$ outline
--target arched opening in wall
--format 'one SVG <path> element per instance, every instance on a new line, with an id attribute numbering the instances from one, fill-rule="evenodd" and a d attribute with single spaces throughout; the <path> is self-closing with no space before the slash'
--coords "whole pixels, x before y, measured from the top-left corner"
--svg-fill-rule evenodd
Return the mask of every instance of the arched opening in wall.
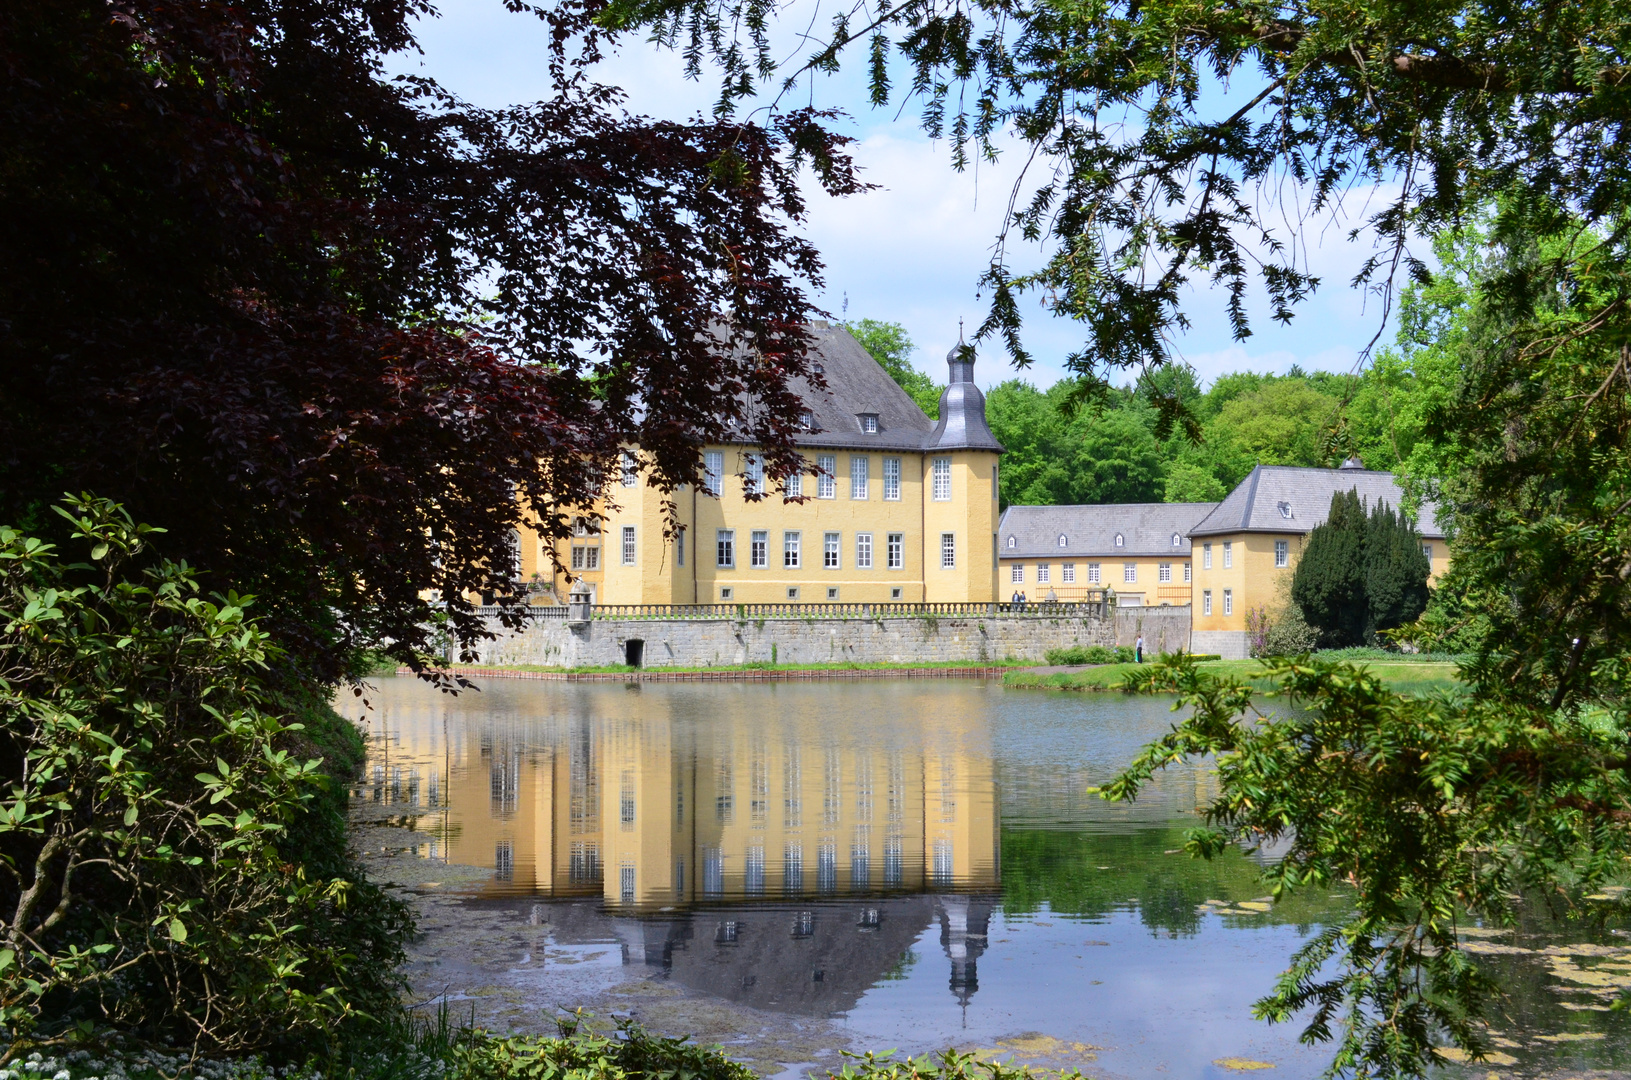
<path id="1" fill-rule="evenodd" d="M 643 639 L 627 639 L 624 647 L 625 655 L 625 662 L 628 666 L 638 668 L 642 665 L 644 645 Z"/>

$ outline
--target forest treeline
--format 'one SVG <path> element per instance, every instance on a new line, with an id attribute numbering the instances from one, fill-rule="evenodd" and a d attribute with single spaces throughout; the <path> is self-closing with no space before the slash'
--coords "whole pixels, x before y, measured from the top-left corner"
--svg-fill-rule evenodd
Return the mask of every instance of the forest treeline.
<path id="1" fill-rule="evenodd" d="M 1421 439 L 1433 406 L 1453 389 L 1453 372 L 1421 323 L 1431 301 L 1412 292 L 1400 341 L 1358 375 L 1290 368 L 1284 375 L 1245 371 L 1223 374 L 1204 387 L 1192 366 L 1173 365 L 1094 397 L 1080 379 L 1065 378 L 1044 389 L 1016 377 L 992 387 L 987 394 L 987 418 L 1006 449 L 1000 480 L 1001 505 L 1054 505 L 1132 502 L 1219 501 L 1257 465 L 1329 466 L 1355 454 L 1371 469 L 1398 471 L 1429 451 Z M 913 343 L 900 324 L 864 318 L 847 325 L 861 343 L 932 417 L 943 387 L 912 363 Z M 1199 421 L 1202 439 L 1193 441 L 1182 429 L 1161 432 L 1159 398 L 1178 398 Z M 1433 471 L 1429 459 L 1414 471 Z"/>

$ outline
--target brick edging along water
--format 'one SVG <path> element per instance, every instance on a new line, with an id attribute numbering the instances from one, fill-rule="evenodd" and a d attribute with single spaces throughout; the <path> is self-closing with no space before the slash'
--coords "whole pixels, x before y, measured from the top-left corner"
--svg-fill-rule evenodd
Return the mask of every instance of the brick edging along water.
<path id="1" fill-rule="evenodd" d="M 645 669 L 622 672 L 588 672 L 530 671 L 493 667 L 459 667 L 447 670 L 447 674 L 458 676 L 553 681 L 590 682 L 764 682 L 842 680 L 882 678 L 933 679 L 976 679 L 999 678 L 1012 668 L 983 666 L 938 668 L 916 667 L 865 669 L 768 670 L 723 668 L 714 670 L 679 672 Z M 411 668 L 398 667 L 397 675 L 413 675 Z"/>

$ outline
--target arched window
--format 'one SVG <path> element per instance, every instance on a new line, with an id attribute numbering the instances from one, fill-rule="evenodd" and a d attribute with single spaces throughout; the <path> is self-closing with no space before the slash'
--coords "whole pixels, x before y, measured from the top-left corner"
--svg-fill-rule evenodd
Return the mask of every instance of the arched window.
<path id="1" fill-rule="evenodd" d="M 1119 548 L 1124 546 L 1124 536 L 1120 533 L 1116 533 L 1114 540 L 1114 546 Z"/>
<path id="2" fill-rule="evenodd" d="M 1063 548 L 1068 546 L 1067 536 L 1064 534 L 1060 534 L 1058 538 L 1058 546 Z"/>
<path id="3" fill-rule="evenodd" d="M 1007 540 L 1007 547 L 1011 549 L 1016 548 L 1017 544 L 1016 536 L 1010 535 Z"/>

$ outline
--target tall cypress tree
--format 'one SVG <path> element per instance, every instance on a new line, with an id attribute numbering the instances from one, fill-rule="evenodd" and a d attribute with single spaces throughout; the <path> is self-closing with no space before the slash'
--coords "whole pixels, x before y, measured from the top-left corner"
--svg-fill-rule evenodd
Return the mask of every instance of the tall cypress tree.
<path id="1" fill-rule="evenodd" d="M 1355 489 L 1333 494 L 1327 521 L 1313 529 L 1293 577 L 1290 597 L 1302 612 L 1305 620 L 1319 631 L 1321 645 L 1330 648 L 1362 643 L 1368 623 L 1365 553 L 1368 525 L 1365 509 Z"/>
<path id="2" fill-rule="evenodd" d="M 1365 635 L 1367 641 L 1374 642 L 1376 631 L 1391 629 L 1413 621 L 1425 610 L 1428 598 L 1427 580 L 1431 567 L 1413 523 L 1405 514 L 1395 512 L 1386 502 L 1380 502 L 1373 510 L 1367 523 L 1364 566 L 1364 574 L 1368 619 Z"/>

